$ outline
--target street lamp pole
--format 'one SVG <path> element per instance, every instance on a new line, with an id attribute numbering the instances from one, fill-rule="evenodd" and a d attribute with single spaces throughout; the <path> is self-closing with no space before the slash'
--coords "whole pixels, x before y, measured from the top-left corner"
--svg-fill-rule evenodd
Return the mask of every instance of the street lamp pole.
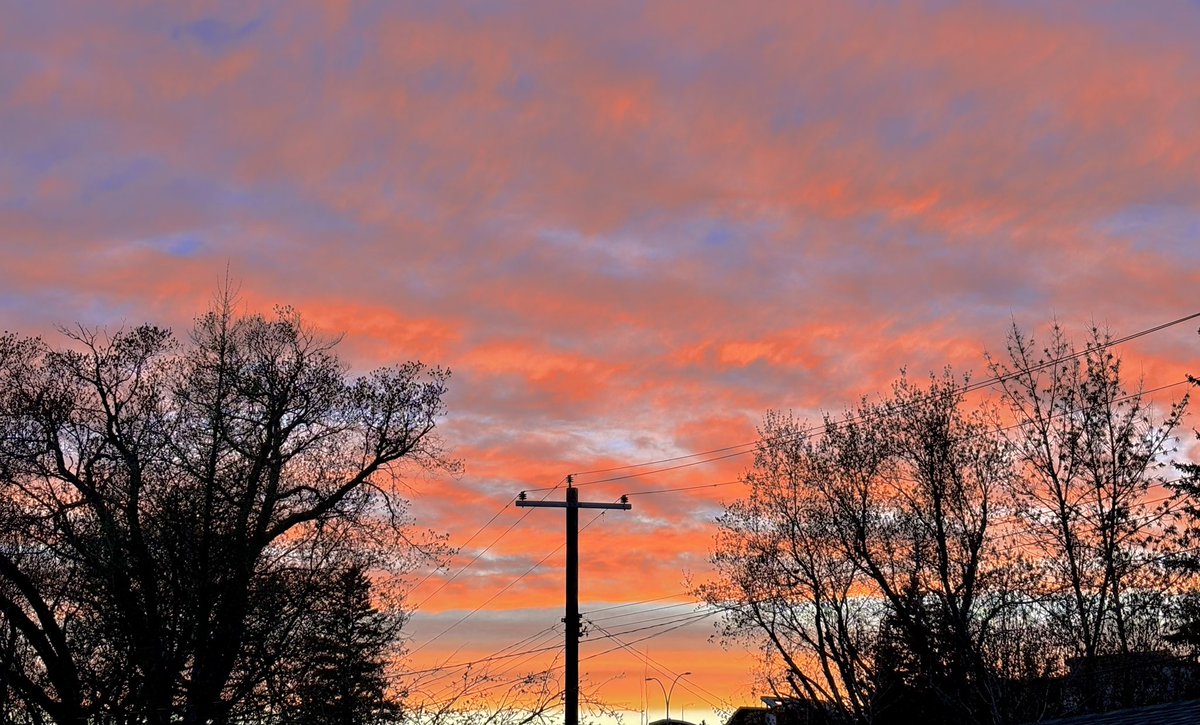
<path id="1" fill-rule="evenodd" d="M 660 687 L 664 695 L 666 714 L 666 719 L 669 723 L 670 719 L 669 708 L 669 702 L 670 696 L 678 680 L 684 676 L 693 674 L 689 671 L 680 673 L 673 679 L 669 689 L 663 685 L 662 681 L 655 677 L 648 677 L 645 681 L 655 681 Z"/>

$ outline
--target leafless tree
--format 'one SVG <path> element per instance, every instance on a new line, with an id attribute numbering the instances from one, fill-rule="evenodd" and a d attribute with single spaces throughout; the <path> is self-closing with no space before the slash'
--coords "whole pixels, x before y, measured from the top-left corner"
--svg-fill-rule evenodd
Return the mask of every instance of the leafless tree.
<path id="1" fill-rule="evenodd" d="M 902 377 L 886 400 L 865 400 L 839 420 L 827 417 L 816 435 L 790 416 L 768 415 L 754 469 L 748 475 L 750 498 L 730 505 L 721 519 L 714 562 L 721 578 L 700 592 L 707 601 L 726 610 L 727 633 L 763 637 L 770 656 L 781 659 L 791 694 L 815 702 L 831 703 L 844 715 L 862 723 L 878 719 L 898 687 L 925 692 L 927 701 L 963 719 L 984 719 L 993 706 L 990 680 L 981 642 L 996 611 L 988 589 L 1001 575 L 996 549 L 996 521 L 1012 471 L 1008 447 L 994 435 L 995 426 L 986 411 L 966 412 L 959 380 L 946 371 L 921 388 Z M 903 661 L 888 658 L 898 649 L 904 649 Z"/>
<path id="2" fill-rule="evenodd" d="M 1044 348 L 1014 326 L 1009 333 L 1006 360 L 989 359 L 992 372 L 1001 380 L 1004 404 L 1014 420 L 1006 435 L 1021 457 L 1021 475 L 1015 480 L 1028 536 L 1023 543 L 1042 554 L 1038 561 L 1043 583 L 1035 598 L 1056 625 L 1057 639 L 1068 646 L 1068 654 L 1090 664 L 1105 653 L 1127 653 L 1161 644 L 1158 638 L 1159 598 L 1151 594 L 1166 590 L 1162 535 L 1170 501 L 1151 502 L 1149 492 L 1165 483 L 1164 470 L 1187 399 L 1158 408 L 1140 386 L 1127 383 L 1120 358 L 1110 349 L 1108 334 L 1093 328 L 1084 349 L 1077 349 L 1056 323 Z"/>
<path id="3" fill-rule="evenodd" d="M 0 339 L 0 571 L 0 618 L 15 645 L 1 663 L 10 692 L 26 711 L 55 722 L 227 723 L 262 674 L 250 654 L 263 654 L 264 589 L 301 559 L 352 530 L 364 535 L 350 547 L 386 541 L 409 552 L 438 555 L 441 543 L 412 530 L 399 484 L 405 471 L 449 465 L 434 434 L 448 373 L 410 362 L 350 379 L 334 352 L 336 343 L 309 330 L 293 310 L 282 308 L 272 317 L 236 314 L 230 298 L 197 319 L 190 338 L 182 344 L 166 330 L 147 325 L 109 335 L 81 327 L 67 332 L 67 344 L 59 349 L 37 339 L 9 335 Z"/>
<path id="4" fill-rule="evenodd" d="M 745 500 L 733 502 L 721 517 L 713 560 L 721 579 L 699 589 L 703 599 L 725 611 L 725 634 L 760 642 L 768 659 L 779 662 L 780 679 L 774 686 L 780 691 L 831 703 L 860 721 L 869 721 L 873 696 L 873 638 L 880 611 L 866 594 L 870 580 L 846 555 L 838 518 L 823 487 L 827 480 L 822 457 L 829 450 L 804 432 L 802 423 L 786 415 L 770 413 L 759 432 L 763 444 L 757 452 L 754 468 L 745 476 L 751 492 Z"/>

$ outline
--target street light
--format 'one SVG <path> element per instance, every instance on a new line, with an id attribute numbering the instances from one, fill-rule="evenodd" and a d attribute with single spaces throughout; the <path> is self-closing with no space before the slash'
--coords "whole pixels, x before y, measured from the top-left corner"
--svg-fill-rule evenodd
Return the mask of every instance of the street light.
<path id="1" fill-rule="evenodd" d="M 669 689 L 664 686 L 661 680 L 656 677 L 648 677 L 645 681 L 654 681 L 658 683 L 663 692 L 664 696 L 666 712 L 666 720 L 670 722 L 669 707 L 669 703 L 670 695 L 673 691 L 674 687 L 678 680 L 684 676 L 693 674 L 689 671 L 680 673 L 673 679 Z"/>
<path id="2" fill-rule="evenodd" d="M 681 708 L 681 718 L 680 716 L 681 721 L 686 721 L 686 709 L 687 705 L 694 705 L 697 703 L 685 703 Z"/>

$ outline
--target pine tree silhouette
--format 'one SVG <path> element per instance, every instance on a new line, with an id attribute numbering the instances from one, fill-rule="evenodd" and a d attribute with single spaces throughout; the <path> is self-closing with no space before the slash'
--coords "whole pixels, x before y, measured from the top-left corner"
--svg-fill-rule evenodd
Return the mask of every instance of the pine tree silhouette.
<path id="1" fill-rule="evenodd" d="M 311 665 L 300 688 L 300 701 L 295 721 L 300 725 L 362 725 L 395 721 L 400 711 L 397 703 L 388 697 L 386 674 L 387 652 L 394 641 L 399 622 L 378 610 L 371 603 L 371 583 L 362 566 L 352 565 L 335 575 L 327 599 L 315 614 L 310 630 L 303 634 Z"/>

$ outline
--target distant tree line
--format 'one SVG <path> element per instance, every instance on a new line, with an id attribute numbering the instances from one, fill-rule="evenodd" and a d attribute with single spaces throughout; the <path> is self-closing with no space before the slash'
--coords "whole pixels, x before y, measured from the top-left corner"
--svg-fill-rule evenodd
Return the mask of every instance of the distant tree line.
<path id="1" fill-rule="evenodd" d="M 445 554 L 442 538 L 412 529 L 400 483 L 403 472 L 450 466 L 434 434 L 449 373 L 410 362 L 350 378 L 329 340 L 311 332 L 290 308 L 271 316 L 236 314 L 228 296 L 199 318 L 184 341 L 155 326 L 142 326 L 109 335 L 82 327 L 69 331 L 62 346 L 12 334 L 0 335 L 0 720 L 13 724 L 252 723 L 342 724 L 392 721 L 401 713 L 386 676 L 396 657 L 403 616 L 372 583 L 372 572 L 402 571 Z"/>
<path id="2" fill-rule="evenodd" d="M 1187 397 L 1165 406 L 1153 405 L 1139 383 L 1131 384 L 1106 334 L 1095 329 L 1078 349 L 1056 324 L 1042 347 L 1014 326 L 1003 358 L 987 360 L 997 384 L 979 387 L 947 370 L 921 384 L 903 375 L 886 396 L 866 397 L 840 417 L 827 416 L 815 426 L 781 412 L 766 415 L 746 497 L 729 505 L 721 516 L 713 560 L 718 577 L 699 591 L 706 601 L 724 611 L 723 634 L 761 647 L 768 686 L 812 723 L 1018 723 L 1195 695 L 1200 692 L 1196 664 L 1200 633 L 1197 600 L 1200 467 L 1187 461 L 1172 464 Z"/>

